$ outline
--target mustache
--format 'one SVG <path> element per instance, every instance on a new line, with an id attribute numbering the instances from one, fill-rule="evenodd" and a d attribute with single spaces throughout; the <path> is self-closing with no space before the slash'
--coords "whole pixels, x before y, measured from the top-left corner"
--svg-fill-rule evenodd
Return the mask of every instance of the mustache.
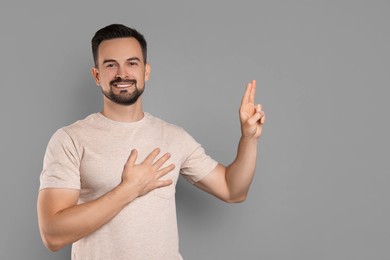
<path id="1" fill-rule="evenodd" d="M 110 82 L 111 87 L 114 84 L 123 83 L 127 83 L 136 84 L 137 82 L 137 80 L 135 79 L 128 79 L 122 80 L 121 78 L 117 78 L 111 81 Z"/>

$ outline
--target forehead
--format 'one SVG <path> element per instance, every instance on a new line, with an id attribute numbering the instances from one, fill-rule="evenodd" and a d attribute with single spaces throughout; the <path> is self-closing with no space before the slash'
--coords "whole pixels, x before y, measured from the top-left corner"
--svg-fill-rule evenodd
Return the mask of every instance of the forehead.
<path id="1" fill-rule="evenodd" d="M 107 59 L 121 60 L 125 60 L 131 57 L 138 57 L 141 61 L 143 57 L 142 49 L 139 43 L 135 38 L 131 37 L 125 38 L 118 38 L 107 40 L 102 41 L 98 48 L 98 55 L 99 63 Z"/>

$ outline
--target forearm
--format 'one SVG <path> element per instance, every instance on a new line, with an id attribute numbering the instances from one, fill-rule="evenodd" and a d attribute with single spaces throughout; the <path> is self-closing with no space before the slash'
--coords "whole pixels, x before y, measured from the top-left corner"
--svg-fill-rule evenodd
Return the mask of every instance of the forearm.
<path id="1" fill-rule="evenodd" d="M 116 188 L 95 200 L 78 205 L 69 207 L 50 215 L 47 215 L 45 221 L 46 225 L 42 228 L 42 232 L 45 243 L 50 250 L 55 251 L 63 247 L 80 239 L 93 232 L 108 222 L 124 208 L 124 207 L 138 196 L 134 189 L 132 192 L 120 185 L 116 187 Z"/>
<path id="2" fill-rule="evenodd" d="M 238 146 L 237 155 L 235 159 L 226 169 L 226 180 L 230 195 L 233 200 L 243 200 L 246 196 L 253 178 L 256 166 L 257 154 L 257 150 L 258 138 L 249 138 L 241 137 Z"/>
<path id="3" fill-rule="evenodd" d="M 254 80 L 248 84 L 241 103 L 240 110 L 240 117 L 241 131 L 242 135 L 239 142 L 236 158 L 229 166 L 225 167 L 219 163 L 212 172 L 195 184 L 199 188 L 209 193 L 226 202 L 241 202 L 246 199 L 250 184 L 252 182 L 256 166 L 258 141 L 262 132 L 263 125 L 265 121 L 265 114 L 260 104 L 254 106 L 254 99 L 256 88 L 256 83 Z"/>
<path id="4" fill-rule="evenodd" d="M 165 167 L 162 167 L 171 156 L 168 152 L 156 160 L 161 149 L 156 148 L 147 156 L 143 162 L 135 164 L 138 152 L 133 148 L 122 172 L 122 180 L 119 185 L 109 192 L 95 200 L 78 205 L 79 191 L 67 189 L 45 189 L 40 191 L 38 197 L 38 218 L 41 235 L 45 244 L 50 250 L 55 251 L 90 234 L 111 220 L 115 216 L 128 204 L 138 197 L 144 195 L 157 188 L 167 186 L 173 184 L 171 179 L 160 180 L 159 179 L 174 169 L 175 165 L 171 164 Z"/>

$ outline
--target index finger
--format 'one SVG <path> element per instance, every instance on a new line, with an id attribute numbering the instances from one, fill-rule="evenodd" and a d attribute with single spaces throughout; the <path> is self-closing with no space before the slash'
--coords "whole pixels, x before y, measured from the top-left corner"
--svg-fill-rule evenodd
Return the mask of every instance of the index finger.
<path id="1" fill-rule="evenodd" d="M 254 103 L 255 90 L 256 84 L 254 80 L 251 81 L 251 82 L 247 84 L 245 92 L 242 99 L 242 105 L 250 103 Z"/>
<path id="2" fill-rule="evenodd" d="M 250 96 L 250 103 L 254 104 L 256 89 L 256 81 L 254 80 L 252 80 L 251 85 L 252 86 Z"/>

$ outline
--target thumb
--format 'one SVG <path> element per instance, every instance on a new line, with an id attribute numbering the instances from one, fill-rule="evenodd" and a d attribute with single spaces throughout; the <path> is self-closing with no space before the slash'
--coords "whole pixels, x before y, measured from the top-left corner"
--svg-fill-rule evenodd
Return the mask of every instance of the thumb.
<path id="1" fill-rule="evenodd" d="M 262 114 L 258 111 L 256 111 L 256 112 L 253 116 L 249 118 L 247 122 L 248 122 L 248 124 L 252 126 L 257 124 L 258 122 L 262 116 Z"/>
<path id="2" fill-rule="evenodd" d="M 132 149 L 127 161 L 126 164 L 131 165 L 135 165 L 135 162 L 137 158 L 138 153 L 136 149 Z"/>

